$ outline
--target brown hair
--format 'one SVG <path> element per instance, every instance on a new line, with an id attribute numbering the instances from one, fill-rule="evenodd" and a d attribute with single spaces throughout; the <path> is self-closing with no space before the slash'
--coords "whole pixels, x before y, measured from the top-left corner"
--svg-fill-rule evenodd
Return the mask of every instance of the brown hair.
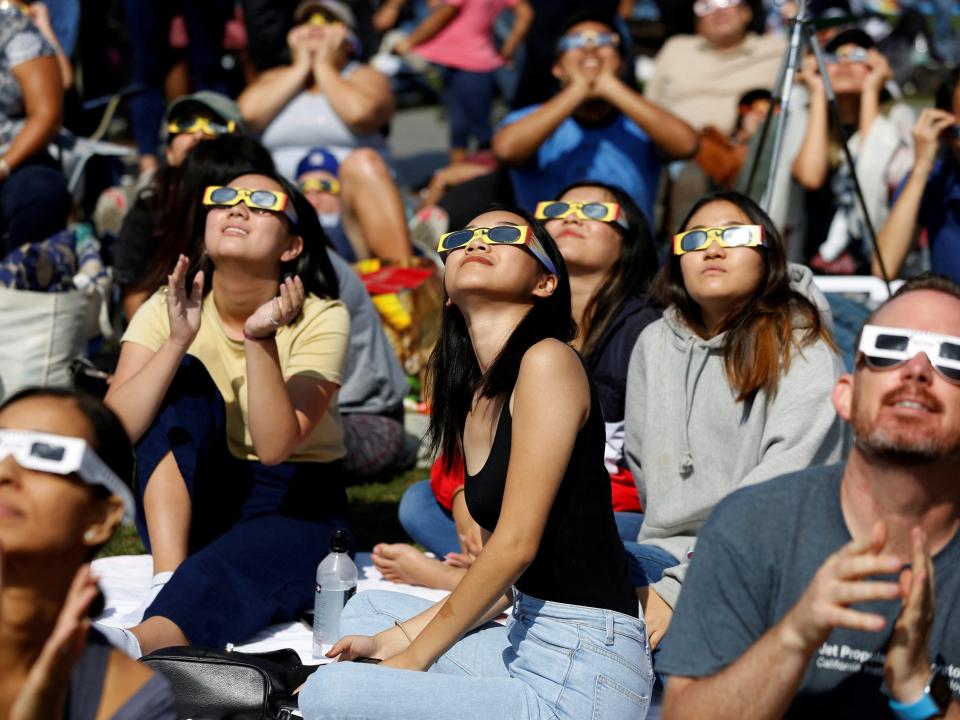
<path id="1" fill-rule="evenodd" d="M 781 375 L 788 371 L 793 353 L 821 339 L 836 351 L 835 345 L 814 304 L 802 294 L 791 288 L 783 243 L 772 220 L 752 199 L 737 192 L 722 191 L 709 194 L 697 202 L 680 225 L 680 231 L 685 229 L 691 218 L 699 209 L 710 203 L 724 201 L 735 205 L 754 223 L 763 227 L 766 248 L 762 251 L 765 273 L 750 299 L 722 320 L 718 331 L 726 333 L 723 343 L 724 362 L 727 376 L 740 401 L 750 400 L 761 389 L 771 396 L 776 393 Z M 702 312 L 684 286 L 679 256 L 673 255 L 659 272 L 652 286 L 652 296 L 665 306 L 674 305 L 688 327 L 698 332 L 703 326 Z M 804 331 L 798 339 L 793 332 L 801 327 Z"/>

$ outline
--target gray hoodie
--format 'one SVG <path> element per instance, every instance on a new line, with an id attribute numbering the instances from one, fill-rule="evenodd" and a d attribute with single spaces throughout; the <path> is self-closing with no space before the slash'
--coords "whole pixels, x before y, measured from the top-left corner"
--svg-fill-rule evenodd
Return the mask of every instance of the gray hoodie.
<path id="1" fill-rule="evenodd" d="M 843 368 L 839 356 L 821 339 L 792 354 L 789 370 L 781 376 L 777 393 L 772 397 L 761 391 L 749 402 L 738 402 L 726 376 L 722 351 L 724 333 L 705 341 L 684 323 L 675 307 L 669 307 L 662 318 L 645 329 L 634 348 L 627 376 L 625 454 L 646 511 L 638 542 L 659 547 L 677 558 L 680 564 L 666 571 L 662 579 L 651 586 L 671 607 L 675 605 L 699 529 L 718 502 L 736 489 L 807 467 L 841 461 L 845 451 L 845 428 L 832 406 L 831 392 Z M 808 269 L 791 265 L 791 286 L 807 295 L 823 311 L 826 301 L 813 285 Z"/>

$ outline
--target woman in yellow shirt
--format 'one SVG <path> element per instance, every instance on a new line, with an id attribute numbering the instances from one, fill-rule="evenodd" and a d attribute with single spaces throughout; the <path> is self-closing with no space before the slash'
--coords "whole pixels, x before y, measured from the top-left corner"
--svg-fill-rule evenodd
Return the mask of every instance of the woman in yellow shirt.
<path id="1" fill-rule="evenodd" d="M 345 454 L 335 398 L 348 347 L 349 321 L 315 213 L 297 189 L 275 174 L 241 174 L 226 185 L 207 187 L 196 215 L 197 258 L 180 257 L 166 285 L 139 309 L 124 336 L 118 367 L 105 402 L 115 410 L 136 445 L 141 537 L 153 554 L 154 578 L 144 616 L 128 618 L 129 630 L 113 630 L 112 635 L 132 656 L 170 645 L 196 644 L 214 646 L 243 641 L 269 623 L 291 619 L 311 603 L 315 567 L 327 552 L 333 529 L 346 525 L 346 501 L 338 460 Z"/>

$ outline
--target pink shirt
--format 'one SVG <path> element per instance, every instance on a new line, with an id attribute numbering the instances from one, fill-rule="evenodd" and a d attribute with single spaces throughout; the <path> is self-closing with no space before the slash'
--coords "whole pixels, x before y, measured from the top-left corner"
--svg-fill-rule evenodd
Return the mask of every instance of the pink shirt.
<path id="1" fill-rule="evenodd" d="M 504 64 L 494 45 L 492 29 L 495 21 L 502 10 L 516 5 L 517 0 L 445 0 L 447 5 L 459 8 L 459 12 L 454 19 L 435 36 L 414 48 L 415 53 L 436 64 L 474 72 L 486 72 L 495 70 Z"/>

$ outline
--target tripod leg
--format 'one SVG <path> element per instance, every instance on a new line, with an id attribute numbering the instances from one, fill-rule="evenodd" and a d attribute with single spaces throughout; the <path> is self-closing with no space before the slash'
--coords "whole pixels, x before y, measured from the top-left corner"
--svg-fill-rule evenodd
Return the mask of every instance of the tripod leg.
<path id="1" fill-rule="evenodd" d="M 803 48 L 803 38 L 808 33 L 806 16 L 802 12 L 794 21 L 780 91 L 781 105 L 775 129 L 773 149 L 770 160 L 770 171 L 767 184 L 761 204 L 764 209 L 769 212 L 771 207 L 775 188 L 776 172 L 782 151 L 784 134 L 788 118 L 792 91 Z M 760 163 L 760 152 L 758 151 L 755 164 Z"/>
<path id="2" fill-rule="evenodd" d="M 756 176 L 760 166 L 770 127 L 775 116 L 775 112 L 781 105 L 784 89 L 784 82 L 790 61 L 790 52 L 788 51 L 784 56 L 779 69 L 776 82 L 774 86 L 774 92 L 767 110 L 766 116 L 760 130 L 760 135 L 756 144 L 745 188 L 745 194 L 751 198 Z"/>

